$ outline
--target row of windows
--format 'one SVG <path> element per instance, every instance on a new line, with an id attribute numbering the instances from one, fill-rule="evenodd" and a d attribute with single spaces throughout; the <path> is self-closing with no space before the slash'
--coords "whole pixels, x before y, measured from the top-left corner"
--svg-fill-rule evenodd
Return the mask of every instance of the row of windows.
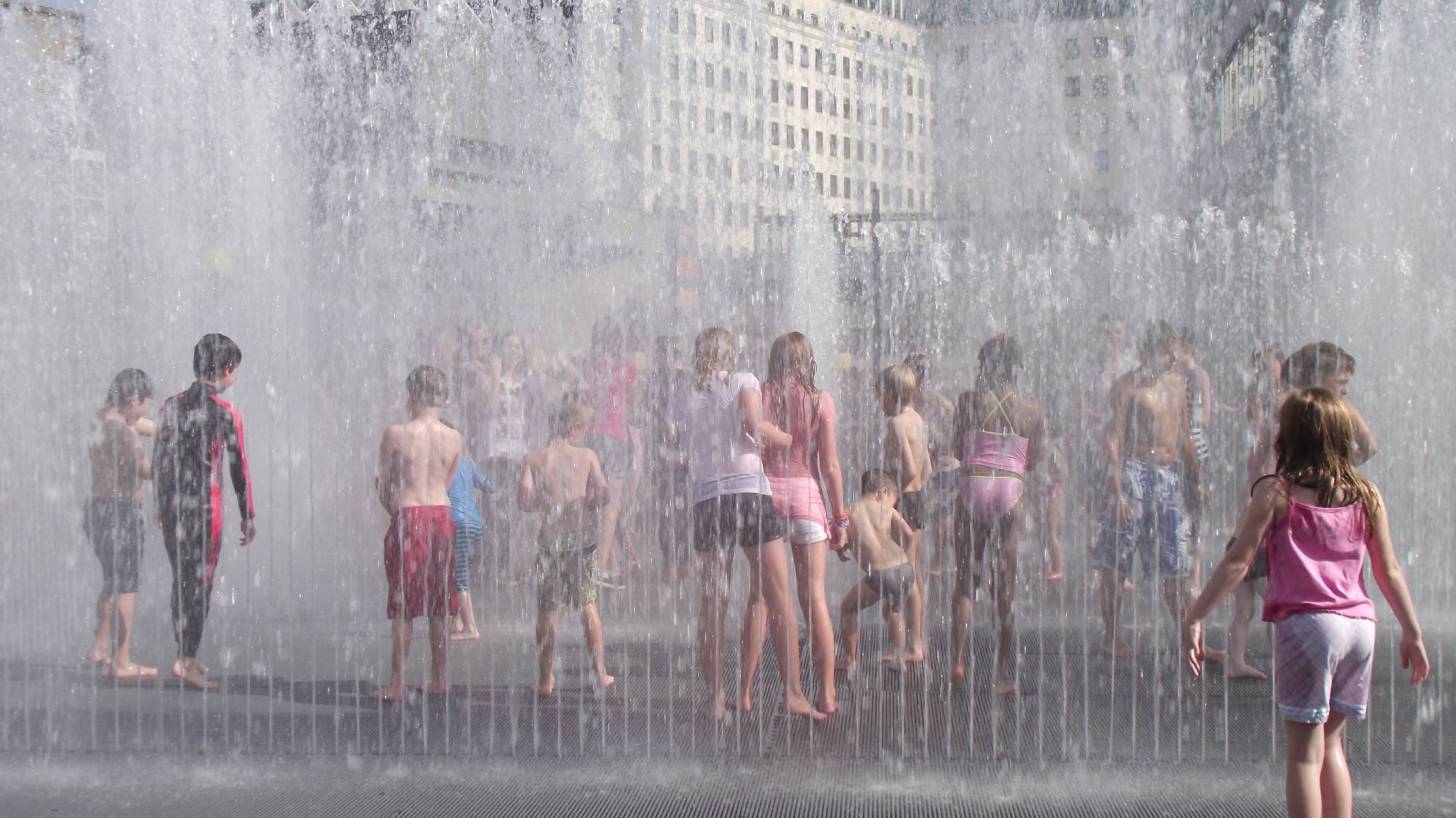
<path id="1" fill-rule="evenodd" d="M 708 88 L 721 87 L 725 90 L 732 90 L 733 74 L 729 67 L 725 65 L 716 70 L 711 62 L 703 60 L 702 80 Z M 698 82 L 698 60 L 688 56 L 685 61 L 675 53 L 667 60 L 667 76 L 675 82 L 683 78 L 680 63 L 685 62 L 688 82 Z M 908 72 L 902 75 L 907 97 L 925 100 L 927 92 L 926 82 L 923 77 L 918 78 Z M 882 91 L 888 94 L 890 86 L 890 76 L 888 72 L 871 64 L 868 70 L 870 84 L 878 83 Z M 862 83 L 865 73 L 864 61 L 855 61 L 856 73 Z M 747 90 L 746 72 L 738 71 L 738 83 L 740 88 Z M 830 76 L 838 73 L 832 66 L 839 64 L 834 55 L 829 54 Z M 850 58 L 843 56 L 842 61 L 846 77 L 850 70 Z M 786 54 L 791 65 L 793 44 L 786 41 Z M 777 59 L 777 38 L 772 38 L 774 58 Z M 814 49 L 816 63 L 820 61 L 822 50 Z M 807 46 L 801 46 L 804 61 L 807 65 Z M 895 81 L 898 85 L 901 75 L 897 74 Z"/>
<path id="2" fill-rule="evenodd" d="M 1093 111 L 1086 119 L 1089 132 L 1099 134 L 1109 133 L 1116 118 L 1115 112 Z M 1068 129 L 1071 134 L 1078 135 L 1083 134 L 1084 122 L 1084 116 L 1079 112 L 1073 112 L 1070 116 Z M 1136 132 L 1140 130 L 1140 118 L 1135 110 L 1124 110 L 1124 119 L 1126 127 L 1129 131 Z"/>
<path id="3" fill-rule="evenodd" d="M 680 209 L 703 224 L 721 224 L 726 227 L 751 227 L 754 219 L 765 214 L 762 206 L 749 207 L 748 203 L 727 201 L 721 203 L 711 195 L 705 196 L 700 205 L 698 197 L 695 193 L 680 194 L 677 190 L 662 197 L 674 209 Z M 857 200 L 860 205 L 866 206 L 882 191 L 878 183 L 844 177 L 815 173 L 812 182 L 819 196 L 842 201 Z M 909 187 L 885 186 L 882 206 L 926 210 L 930 204 L 928 192 Z M 799 185 L 800 174 L 792 169 L 784 169 L 782 174 L 775 165 L 774 176 L 786 189 L 793 189 Z M 806 172 L 803 181 L 810 181 Z M 829 205 L 833 208 L 836 203 L 831 201 Z"/>
<path id="4" fill-rule="evenodd" d="M 1106 36 L 1091 37 L 1091 54 L 1094 59 L 1102 59 L 1109 58 L 1114 40 Z M 1065 39 L 1064 46 L 1064 58 L 1068 60 L 1080 59 L 1082 53 L 1081 42 L 1080 38 L 1073 37 Z M 1121 57 L 1130 58 L 1134 56 L 1136 51 L 1136 37 L 1129 35 L 1122 38 Z"/>
<path id="5" fill-rule="evenodd" d="M 709 44 L 720 43 L 725 49 L 733 46 L 734 27 L 726 19 L 720 22 L 705 14 L 702 28 L 704 41 Z M 668 29 L 671 34 L 681 34 L 696 39 L 698 32 L 698 18 L 696 12 L 690 11 L 681 15 L 678 9 L 674 8 L 668 12 Z M 766 10 L 769 15 L 776 13 L 785 18 L 792 17 L 814 28 L 820 28 L 820 16 L 816 13 L 805 14 L 802 8 L 795 9 L 791 16 L 788 4 L 776 4 L 770 0 L 766 0 Z M 837 24 L 837 34 L 863 41 L 871 40 L 871 34 L 855 27 L 847 28 L 842 21 Z M 922 48 L 892 38 L 888 43 L 889 49 L 909 53 L 922 54 Z M 738 48 L 742 51 L 748 51 L 749 41 L 746 29 L 742 25 L 736 28 Z M 883 49 L 887 44 L 882 33 L 873 36 L 878 45 Z M 854 0 L 861 7 L 866 7 L 867 0 Z M 878 7 L 878 0 L 867 1 Z"/>
<path id="6" fill-rule="evenodd" d="M 797 85 L 787 80 L 769 79 L 769 102 L 808 110 L 811 90 L 808 85 Z M 815 112 L 841 116 L 845 119 L 851 118 L 851 105 L 848 97 L 842 98 L 831 91 L 816 89 L 813 95 Z M 733 93 L 735 76 L 728 66 L 717 66 L 705 61 L 702 65 L 702 81 L 705 88 Z M 878 118 L 875 107 L 872 103 L 869 107 L 869 124 L 899 127 L 901 118 L 897 110 L 894 120 L 890 119 L 889 105 L 880 105 Z M 675 55 L 668 59 L 667 72 L 670 80 L 681 80 L 679 56 Z M 686 60 L 688 83 L 698 82 L 699 68 L 697 60 L 691 57 Z M 739 71 L 736 76 L 737 86 L 745 95 L 748 91 L 748 77 L 746 71 Z M 916 115 L 908 111 L 904 120 L 906 133 L 916 133 Z M 865 123 L 865 113 L 862 101 L 856 104 L 855 116 L 858 122 Z M 762 98 L 762 78 L 756 77 L 752 95 Z M 924 113 L 920 117 L 919 133 L 925 133 Z"/>
<path id="7" fill-rule="evenodd" d="M 1097 97 L 1105 97 L 1109 95 L 1112 83 L 1117 79 L 1107 75 L 1099 74 L 1093 76 L 1091 85 L 1093 95 Z M 1064 78 L 1064 96 L 1069 97 L 1080 97 L 1082 93 L 1082 77 L 1075 75 L 1071 75 Z M 1122 91 L 1125 96 L 1136 96 L 1138 92 L 1136 80 L 1133 74 L 1129 73 L 1122 76 Z"/>
<path id="8" fill-rule="evenodd" d="M 747 182 L 756 176 L 758 184 L 767 186 L 771 182 L 782 182 L 786 188 L 794 188 L 800 176 L 808 179 L 809 171 L 800 172 L 792 167 L 756 162 L 740 157 L 738 161 L 738 181 Z M 687 177 L 731 181 L 735 175 L 731 157 L 688 150 L 687 155 Z M 857 180 L 837 173 L 828 173 L 828 195 L 848 199 L 857 181 L 862 196 L 867 182 L 872 195 L 879 189 L 879 183 L 861 178 Z M 652 146 L 652 170 L 659 172 L 683 173 L 683 156 L 679 148 L 674 147 L 664 151 L 661 146 Z M 912 208 L 916 199 L 916 189 L 909 186 L 888 185 L 885 191 L 890 192 L 891 201 L 909 201 Z M 815 169 L 814 176 L 818 194 L 824 195 L 824 173 Z M 921 191 L 920 201 L 925 202 L 925 191 Z"/>

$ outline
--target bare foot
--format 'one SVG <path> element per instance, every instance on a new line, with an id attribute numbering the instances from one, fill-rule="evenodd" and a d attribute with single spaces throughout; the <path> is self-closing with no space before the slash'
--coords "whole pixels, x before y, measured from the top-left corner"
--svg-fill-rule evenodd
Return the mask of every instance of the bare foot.
<path id="1" fill-rule="evenodd" d="M 1260 680 L 1267 680 L 1267 674 L 1255 667 L 1244 662 L 1238 661 L 1230 661 L 1227 666 L 1227 676 L 1230 678 L 1250 678 Z"/>
<path id="2" fill-rule="evenodd" d="M 711 699 L 704 707 L 704 715 L 713 721 L 718 722 L 722 722 L 726 715 L 726 697 L 721 694 Z"/>
<path id="3" fill-rule="evenodd" d="M 375 700 L 392 703 L 398 702 L 402 700 L 404 695 L 402 685 L 397 683 L 388 687 L 380 688 L 372 692 L 368 698 Z"/>
<path id="4" fill-rule="evenodd" d="M 1122 582 L 1122 588 L 1124 592 L 1132 592 L 1135 586 L 1130 578 L 1125 578 Z"/>
<path id="5" fill-rule="evenodd" d="M 158 668 L 144 666 L 134 663 L 129 663 L 125 666 L 119 665 L 113 666 L 112 670 L 114 677 L 118 680 L 128 680 L 148 678 L 154 678 L 158 676 Z"/>
<path id="6" fill-rule="evenodd" d="M 908 671 L 909 655 L 903 656 L 882 658 L 882 663 L 887 671 L 895 673 L 902 673 Z"/>
<path id="7" fill-rule="evenodd" d="M 603 672 L 597 675 L 597 686 L 599 690 L 604 692 L 612 687 L 615 683 L 615 677 Z"/>
<path id="8" fill-rule="evenodd" d="M 923 664 L 926 660 L 926 654 L 923 646 L 905 655 L 904 660 L 907 664 Z"/>
<path id="9" fill-rule="evenodd" d="M 542 699 L 548 698 L 553 694 L 556 681 L 555 679 L 554 672 L 548 674 L 547 678 L 539 683 L 536 690 L 537 696 Z"/>
<path id="10" fill-rule="evenodd" d="M 814 708 L 810 703 L 807 698 L 801 695 L 786 698 L 786 710 L 790 715 L 807 717 L 814 721 L 823 721 L 827 719 L 826 714 Z"/>
<path id="11" fill-rule="evenodd" d="M 1018 687 L 1014 681 L 997 681 L 994 686 L 995 693 L 1001 696 L 1015 696 L 1019 692 Z"/>
<path id="12" fill-rule="evenodd" d="M 189 667 L 179 661 L 174 663 L 172 670 L 172 675 L 181 681 L 184 686 L 199 690 L 211 690 L 217 688 L 217 683 L 207 679 L 198 666 Z"/>
<path id="13" fill-rule="evenodd" d="M 1057 571 L 1055 572 L 1048 572 L 1043 575 L 1043 579 L 1047 582 L 1052 583 L 1061 583 L 1065 577 L 1062 572 Z"/>
<path id="14" fill-rule="evenodd" d="M 729 704 L 729 707 L 736 709 L 744 713 L 751 713 L 753 706 L 751 691 L 746 691 L 740 693 L 736 701 Z"/>
<path id="15" fill-rule="evenodd" d="M 429 694 L 432 695 L 441 696 L 448 695 L 449 691 L 448 685 L 443 683 L 435 684 L 432 683 L 428 689 Z"/>
<path id="16" fill-rule="evenodd" d="M 1123 658 L 1131 657 L 1133 653 L 1131 646 L 1124 640 L 1119 638 L 1115 640 L 1113 644 L 1109 645 L 1105 640 L 1099 643 L 1097 648 L 1098 652 Z"/>
<path id="17" fill-rule="evenodd" d="M 856 675 L 859 663 L 841 655 L 836 661 L 835 666 L 836 672 L 842 672 L 848 677 L 852 677 Z"/>
<path id="18" fill-rule="evenodd" d="M 451 641 L 478 641 L 482 637 L 478 631 L 452 631 L 447 638 Z"/>
<path id="19" fill-rule="evenodd" d="M 1203 659 L 1207 662 L 1222 663 L 1226 661 L 1228 653 L 1224 650 L 1205 648 Z"/>
<path id="20" fill-rule="evenodd" d="M 950 677 L 952 688 L 958 690 L 964 688 L 966 681 L 966 669 L 962 666 L 952 669 Z"/>
<path id="21" fill-rule="evenodd" d="M 86 661 L 90 664 L 97 666 L 97 669 L 104 669 L 110 666 L 113 661 L 106 651 L 94 647 L 86 653 Z"/>
<path id="22" fill-rule="evenodd" d="M 821 712 L 827 715 L 832 715 L 837 713 L 837 696 L 825 696 L 821 694 L 817 699 L 815 703 L 816 708 Z"/>

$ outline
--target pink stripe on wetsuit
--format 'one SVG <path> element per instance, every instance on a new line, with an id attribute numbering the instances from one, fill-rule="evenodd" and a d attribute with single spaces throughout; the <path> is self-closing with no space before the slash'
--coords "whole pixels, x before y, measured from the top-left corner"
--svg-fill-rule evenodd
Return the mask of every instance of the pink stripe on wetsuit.
<path id="1" fill-rule="evenodd" d="M 997 410 L 1005 420 L 1010 433 L 999 433 L 986 430 L 983 424 L 965 444 L 962 454 L 963 467 L 978 467 L 1011 473 L 999 475 L 963 475 L 959 482 L 962 501 L 977 521 L 990 522 L 1006 514 L 1015 508 L 1024 490 L 1023 480 L 1029 456 L 1029 439 L 1015 433 L 1015 428 L 1002 403 L 1004 399 L 993 394 Z"/>

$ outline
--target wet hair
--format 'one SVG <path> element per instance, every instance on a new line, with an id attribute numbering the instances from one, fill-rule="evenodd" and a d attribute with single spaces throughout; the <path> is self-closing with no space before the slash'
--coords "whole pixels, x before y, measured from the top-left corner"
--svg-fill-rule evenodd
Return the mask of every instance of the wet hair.
<path id="1" fill-rule="evenodd" d="M 795 331 L 780 336 L 773 342 L 768 361 L 768 374 L 763 389 L 770 419 L 792 434 L 799 430 L 807 430 L 812 441 L 816 436 L 820 392 L 815 384 L 816 366 L 812 346 L 805 334 Z"/>
<path id="2" fill-rule="evenodd" d="M 1312 386 L 1319 378 L 1336 374 L 1346 369 L 1353 375 L 1356 364 L 1355 358 L 1341 347 L 1329 341 L 1320 341 L 1305 345 L 1294 352 L 1284 363 L 1284 380 L 1295 388 Z"/>
<path id="3" fill-rule="evenodd" d="M 215 380 L 227 371 L 234 370 L 241 364 L 242 356 L 241 350 L 233 340 L 223 334 L 210 333 L 203 336 L 194 347 L 193 356 L 193 372 L 198 379 Z"/>
<path id="4" fill-rule="evenodd" d="M 1354 461 L 1355 425 L 1343 400 L 1330 391 L 1319 388 L 1301 388 L 1287 396 L 1279 412 L 1279 431 L 1275 439 L 1276 471 L 1292 484 L 1316 490 L 1319 505 L 1328 506 L 1358 502 L 1364 507 L 1368 533 L 1380 501 L 1374 485 L 1359 474 Z"/>
<path id="5" fill-rule="evenodd" d="M 860 482 L 861 494 L 866 495 L 876 493 L 880 491 L 888 491 L 891 495 L 898 496 L 899 490 L 897 481 L 886 471 L 876 468 L 871 468 L 862 473 Z"/>
<path id="6" fill-rule="evenodd" d="M 113 378 L 107 390 L 104 405 L 109 408 L 124 409 L 129 400 L 136 399 L 139 403 L 153 397 L 153 383 L 145 372 L 136 368 L 128 368 L 120 371 Z"/>
<path id="7" fill-rule="evenodd" d="M 918 383 L 914 370 L 905 364 L 897 364 L 885 368 L 879 375 L 877 393 L 881 398 L 890 397 L 896 414 L 913 405 L 918 393 Z"/>
<path id="8" fill-rule="evenodd" d="M 916 376 L 918 386 L 923 387 L 929 383 L 931 372 L 930 363 L 931 359 L 928 353 L 922 350 L 918 350 L 907 354 L 903 362 L 913 370 Z"/>
<path id="9" fill-rule="evenodd" d="M 706 390 L 709 379 L 717 372 L 731 370 L 736 359 L 736 347 L 732 334 L 720 327 L 709 327 L 700 332 L 695 341 L 692 367 L 694 388 L 700 391 Z"/>
<path id="10" fill-rule="evenodd" d="M 1138 350 L 1141 357 L 1145 360 L 1157 353 L 1170 354 L 1174 344 L 1177 340 L 1177 334 L 1171 325 L 1165 320 L 1153 320 L 1148 323 L 1138 344 Z"/>
<path id="11" fill-rule="evenodd" d="M 978 370 L 975 383 L 977 392 L 988 392 L 1016 382 L 1016 375 L 1022 364 L 1022 353 L 1015 337 L 1002 333 L 987 340 L 980 348 L 978 355 Z"/>
<path id="12" fill-rule="evenodd" d="M 578 392 L 569 392 L 563 396 L 561 403 L 551 419 L 551 433 L 553 437 L 562 438 L 569 436 L 572 426 L 579 424 L 585 429 L 589 430 L 594 413 L 591 403 L 584 395 Z"/>
<path id="13" fill-rule="evenodd" d="M 425 407 L 438 407 L 443 405 L 448 398 L 449 390 L 447 377 L 441 370 L 429 365 L 419 365 L 406 378 L 406 390 L 410 397 L 419 405 Z"/>

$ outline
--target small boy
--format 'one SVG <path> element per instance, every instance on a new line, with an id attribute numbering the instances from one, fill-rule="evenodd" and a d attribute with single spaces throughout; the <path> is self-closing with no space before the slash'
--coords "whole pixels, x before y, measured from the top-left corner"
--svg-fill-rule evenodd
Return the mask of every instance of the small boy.
<path id="1" fill-rule="evenodd" d="M 883 601 L 882 614 L 890 632 L 894 652 L 887 657 L 890 669 L 901 672 L 912 657 L 907 649 L 905 624 L 901 612 L 911 604 L 919 605 L 919 592 L 913 580 L 913 572 L 907 553 L 900 543 L 909 543 L 915 534 L 895 508 L 899 495 L 895 479 L 883 470 L 869 469 L 861 477 L 861 498 L 849 507 L 848 545 L 837 552 L 841 560 L 849 560 L 848 552 L 852 547 L 866 576 L 845 595 L 840 608 L 843 651 L 837 667 L 851 674 L 857 669 L 859 633 L 858 616 L 861 610 Z"/>
<path id="2" fill-rule="evenodd" d="M 216 683 L 206 679 L 207 670 L 197 659 L 222 545 L 223 509 L 221 494 L 224 452 L 229 463 L 231 480 L 240 514 L 240 546 L 246 546 L 255 538 L 255 516 L 241 413 L 220 395 L 236 382 L 243 355 L 237 344 L 225 335 L 213 333 L 204 335 L 193 348 L 194 383 L 184 391 L 166 400 L 160 413 L 152 456 L 152 471 L 163 540 L 173 572 L 171 611 L 178 653 L 170 672 L 187 687 L 203 690 L 216 688 Z"/>
<path id="3" fill-rule="evenodd" d="M 927 424 L 916 410 L 918 383 L 914 370 L 905 364 L 897 364 L 882 371 L 878 385 L 882 411 L 887 419 L 883 444 L 883 469 L 895 479 L 899 496 L 899 512 L 913 534 L 904 544 L 914 575 L 915 595 L 907 601 L 906 610 L 909 631 L 910 661 L 918 663 L 924 661 L 926 646 L 924 631 L 924 569 L 921 545 L 926 521 L 924 490 L 928 485 L 933 472 Z"/>
<path id="4" fill-rule="evenodd" d="M 431 655 L 429 693 L 445 694 L 446 622 L 450 602 L 454 528 L 448 491 L 462 453 L 463 437 L 440 420 L 441 408 L 449 395 L 445 373 L 431 366 L 418 366 L 406 379 L 408 422 L 387 427 L 381 442 L 376 486 L 381 504 L 392 516 L 385 539 L 384 562 L 388 591 L 386 613 L 391 622 L 392 648 L 389 685 L 375 695 L 387 701 L 397 701 L 403 696 L 402 675 L 413 634 L 413 619 L 422 616 L 428 617 Z"/>
<path id="5" fill-rule="evenodd" d="M 616 681 L 605 669 L 602 623 L 596 607 L 597 583 L 596 551 L 597 525 L 595 510 L 608 503 L 608 485 L 595 451 L 580 445 L 592 427 L 592 409 L 580 395 L 567 394 L 552 422 L 551 436 L 546 446 L 529 453 L 524 460 L 518 486 L 518 500 L 521 510 L 542 512 L 536 568 L 538 576 L 538 614 L 536 634 L 539 648 L 538 697 L 547 698 L 554 692 L 555 678 L 552 669 L 556 628 L 560 609 L 567 604 L 579 608 L 585 636 L 599 688 L 605 690 Z"/>
<path id="6" fill-rule="evenodd" d="M 481 639 L 470 594 L 469 567 L 471 555 L 479 552 L 483 538 L 483 522 L 477 500 L 479 495 L 493 493 L 494 481 L 481 472 L 467 452 L 462 452 L 449 492 L 454 530 L 454 595 L 451 602 L 452 618 L 449 639 L 475 641 Z"/>

